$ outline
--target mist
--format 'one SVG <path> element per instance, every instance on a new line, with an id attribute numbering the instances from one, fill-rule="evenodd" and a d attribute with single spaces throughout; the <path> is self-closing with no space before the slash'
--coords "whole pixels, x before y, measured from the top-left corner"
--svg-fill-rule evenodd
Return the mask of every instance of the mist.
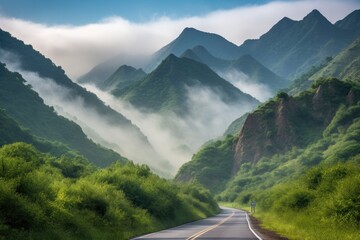
<path id="1" fill-rule="evenodd" d="M 187 99 L 186 103 L 189 110 L 186 116 L 179 116 L 174 113 L 169 113 L 163 114 L 143 112 L 135 108 L 131 104 L 113 96 L 110 93 L 102 91 L 93 85 L 83 85 L 86 89 L 94 93 L 107 104 L 112 108 L 119 112 L 136 124 L 147 137 L 154 148 L 162 157 L 168 160 L 177 168 L 191 160 L 192 154 L 196 152 L 205 142 L 223 135 L 225 130 L 233 120 L 252 109 L 249 105 L 241 103 L 231 104 L 224 103 L 217 93 L 206 87 L 187 87 Z"/>
<path id="2" fill-rule="evenodd" d="M 58 114 L 71 120 L 80 125 L 85 134 L 95 142 L 112 149 L 130 160 L 135 162 L 149 165 L 154 171 L 163 176 L 171 176 L 175 171 L 174 167 L 152 149 L 144 145 L 144 140 L 132 129 L 123 125 L 121 126 L 112 124 L 104 115 L 100 115 L 96 110 L 91 108 L 86 105 L 83 98 L 79 96 L 74 97 L 72 90 L 59 85 L 52 79 L 40 77 L 38 73 L 28 71 L 21 69 L 21 64 L 18 59 L 14 54 L 0 50 L 0 61 L 6 63 L 6 67 L 11 71 L 20 73 L 33 90 L 37 92 L 46 105 L 52 106 Z"/>
<path id="3" fill-rule="evenodd" d="M 264 84 L 258 83 L 256 83 L 256 79 L 252 79 L 244 73 L 235 69 L 232 69 L 225 72 L 218 72 L 219 75 L 223 78 L 231 83 L 240 90 L 245 93 L 249 94 L 258 100 L 262 102 L 264 102 L 270 98 L 273 97 L 274 94 L 268 86 Z"/>

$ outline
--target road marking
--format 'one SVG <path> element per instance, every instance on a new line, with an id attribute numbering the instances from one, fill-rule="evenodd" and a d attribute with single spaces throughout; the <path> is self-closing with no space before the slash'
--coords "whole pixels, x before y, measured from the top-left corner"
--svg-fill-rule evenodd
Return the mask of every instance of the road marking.
<path id="1" fill-rule="evenodd" d="M 252 229 L 249 219 L 248 215 L 245 211 L 246 217 L 246 221 L 247 219 L 248 226 L 252 233 L 260 240 L 262 240 L 262 238 Z"/>
<path id="2" fill-rule="evenodd" d="M 224 219 L 220 222 L 219 223 L 209 227 L 193 235 L 186 239 L 189 240 L 194 240 L 201 236 L 202 235 L 212 230 L 221 225 L 227 221 L 234 216 L 235 212 L 234 210 L 231 215 L 228 217 Z"/>

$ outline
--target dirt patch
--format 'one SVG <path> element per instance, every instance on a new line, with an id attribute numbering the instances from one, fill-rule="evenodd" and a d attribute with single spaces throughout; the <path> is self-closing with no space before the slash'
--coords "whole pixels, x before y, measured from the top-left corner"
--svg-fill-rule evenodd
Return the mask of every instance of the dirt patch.
<path id="1" fill-rule="evenodd" d="M 288 238 L 282 236 L 274 232 L 263 228 L 261 225 L 262 222 L 251 215 L 249 213 L 249 217 L 251 224 L 252 228 L 265 240 L 288 240 Z"/>

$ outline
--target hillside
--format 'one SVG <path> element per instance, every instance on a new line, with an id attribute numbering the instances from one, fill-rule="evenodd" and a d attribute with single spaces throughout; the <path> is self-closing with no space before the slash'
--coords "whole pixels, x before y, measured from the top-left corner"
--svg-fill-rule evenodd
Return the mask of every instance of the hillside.
<path id="1" fill-rule="evenodd" d="M 311 76 L 310 80 L 315 80 L 321 77 L 328 77 L 332 76 L 340 79 L 360 82 L 360 38 L 359 38 L 356 40 L 341 52 L 330 62 L 323 68 L 318 72 Z"/>
<path id="2" fill-rule="evenodd" d="M 145 135 L 141 132 L 139 128 L 121 114 L 106 105 L 94 94 L 89 92 L 70 80 L 65 74 L 61 67 L 57 67 L 51 60 L 46 58 L 30 46 L 13 37 L 7 32 L 0 30 L 0 48 L 3 53 L 0 58 L 6 62 L 11 71 L 18 71 L 23 74 L 25 79 L 28 83 L 32 84 L 34 89 L 46 103 L 54 108 L 56 112 L 77 123 L 87 135 L 94 141 L 121 154 L 134 161 L 141 163 L 147 163 L 154 169 L 160 173 L 167 175 L 172 167 L 170 163 L 163 159 L 153 148 Z M 37 128 L 37 121 L 27 122 L 26 127 L 30 129 Z M 142 145 L 143 152 L 139 152 L 137 145 Z M 128 142 L 130 137 L 133 142 Z M 37 131 L 35 134 L 41 136 Z M 39 128 L 38 131 L 45 131 Z M 71 135 L 67 137 L 71 139 Z"/>
<path id="3" fill-rule="evenodd" d="M 358 35 L 355 31 L 341 28 L 331 23 L 317 10 L 314 10 L 298 22 L 285 17 L 276 24 L 266 33 L 258 39 L 245 41 L 239 48 L 239 54 L 250 54 L 252 56 L 278 75 L 287 79 L 292 79 L 307 70 L 312 66 L 321 63 L 326 57 L 330 57 L 336 55 L 345 47 L 355 40 Z"/>
<path id="4" fill-rule="evenodd" d="M 359 66 L 360 62 L 359 58 L 360 50 L 360 39 L 358 38 L 352 43 L 337 55 L 333 58 L 329 58 L 324 62 L 318 66 L 314 66 L 306 73 L 294 81 L 294 82 L 287 90 L 291 95 L 295 95 L 309 88 L 316 80 L 320 78 L 324 78 L 333 76 L 342 80 L 347 81 L 353 81 L 358 82 L 360 78 Z"/>
<path id="5" fill-rule="evenodd" d="M 203 184 L 210 189 L 214 189 L 214 184 L 207 180 L 203 181 L 203 179 L 212 179 L 211 176 L 207 176 L 207 172 L 220 171 L 221 166 L 220 162 L 232 162 L 232 167 L 222 169 L 224 176 L 236 175 L 243 169 L 251 170 L 259 168 L 268 171 L 272 170 L 265 160 L 283 153 L 290 152 L 295 148 L 303 149 L 321 139 L 326 128 L 329 128 L 335 120 L 337 112 L 341 110 L 345 106 L 351 109 L 359 100 L 360 92 L 357 86 L 334 79 L 317 83 L 312 89 L 296 97 L 291 97 L 284 93 L 280 93 L 273 99 L 259 107 L 253 112 L 248 115 L 235 144 L 230 141 L 224 140 L 215 145 L 222 146 L 230 151 L 227 158 L 219 157 L 215 154 L 209 158 L 208 151 L 223 151 L 213 145 L 208 145 L 194 156 L 192 160 L 181 168 L 178 173 L 176 179 L 181 180 L 196 180 Z M 234 190 L 229 192 L 230 195 L 240 190 Z M 259 160 L 265 166 L 258 166 Z M 217 188 L 224 189 L 224 185 Z M 259 175 L 263 172 L 259 170 Z M 194 166 L 202 166 L 198 168 Z"/>
<path id="6" fill-rule="evenodd" d="M 25 80 L 17 73 L 13 73 L 8 71 L 2 63 L 0 66 L 0 108 L 5 110 L 6 114 L 15 120 L 24 127 L 28 129 L 29 133 L 23 133 L 15 125 L 10 123 L 11 128 L 6 131 L 6 135 L 2 135 L 3 144 L 8 143 L 12 143 L 11 139 L 14 141 L 24 141 L 30 143 L 34 143 L 33 138 L 30 134 L 52 141 L 57 141 L 68 147 L 77 151 L 92 162 L 100 166 L 104 166 L 108 165 L 112 162 L 123 159 L 118 154 L 110 150 L 105 149 L 88 139 L 79 126 L 63 117 L 56 114 L 53 108 L 45 105 L 43 101 L 36 92 L 31 89 L 28 85 L 25 85 Z M 7 140 L 5 141 L 7 133 L 8 135 Z"/>
<path id="7" fill-rule="evenodd" d="M 23 143 L 15 143 L 0 147 L 0 174 L 0 220 L 1 237 L 7 239 L 129 239 L 136 236 L 182 224 L 210 216 L 218 212 L 219 208 L 208 190 L 196 185 L 182 185 L 163 179 L 152 173 L 146 165 L 135 165 L 131 163 L 124 165 L 116 163 L 106 168 L 100 169 L 90 164 L 83 158 L 66 156 L 56 157 L 40 152 L 31 145 Z"/>
<path id="8" fill-rule="evenodd" d="M 196 88 L 194 87 L 204 88 L 213 91 L 225 104 L 233 104 L 241 102 L 245 105 L 253 106 L 257 104 L 257 101 L 249 95 L 243 93 L 228 82 L 220 77 L 208 67 L 205 65 L 187 58 L 179 58 L 174 55 L 169 55 L 153 72 L 149 74 L 141 81 L 136 83 L 121 91 L 114 91 L 113 94 L 120 97 L 125 100 L 128 101 L 136 107 L 147 111 L 158 112 L 174 112 L 181 115 L 187 112 L 188 106 L 187 107 L 188 92 L 187 88 Z"/>
<path id="9" fill-rule="evenodd" d="M 235 60 L 226 60 L 215 57 L 208 52 L 207 49 L 202 46 L 196 46 L 195 48 L 189 49 L 182 54 L 182 57 L 186 57 L 205 64 L 209 66 L 213 70 L 227 80 L 231 82 L 241 81 L 245 81 L 252 84 L 261 84 L 268 87 L 274 95 L 278 89 L 283 88 L 288 85 L 288 82 L 271 71 L 264 66 L 251 56 L 247 54 L 241 56 Z"/>

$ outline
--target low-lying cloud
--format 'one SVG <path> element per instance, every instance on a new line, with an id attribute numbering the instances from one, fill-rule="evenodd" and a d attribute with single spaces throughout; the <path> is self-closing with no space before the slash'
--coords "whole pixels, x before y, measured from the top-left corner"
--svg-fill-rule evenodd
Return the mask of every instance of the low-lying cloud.
<path id="1" fill-rule="evenodd" d="M 249 94 L 258 100 L 262 102 L 264 102 L 270 98 L 274 95 L 274 91 L 271 91 L 270 87 L 264 84 L 258 83 L 257 83 L 252 79 L 244 73 L 239 71 L 235 69 L 231 69 L 225 72 L 219 72 L 218 74 L 223 78 L 230 82 L 236 87 L 243 92 Z"/>
<path id="2" fill-rule="evenodd" d="M 229 104 L 223 102 L 217 93 L 206 87 L 187 87 L 187 104 L 189 107 L 188 114 L 181 117 L 173 113 L 168 113 L 164 115 L 153 113 L 144 113 L 135 108 L 128 103 L 117 98 L 106 92 L 100 90 L 92 85 L 84 85 L 88 90 L 94 93 L 107 104 L 114 109 L 120 112 L 138 126 L 147 137 L 154 148 L 162 157 L 168 160 L 177 168 L 191 159 L 192 154 L 196 152 L 200 146 L 209 140 L 221 136 L 230 123 L 247 111 L 251 110 L 251 106 L 245 103 Z"/>
<path id="3" fill-rule="evenodd" d="M 167 161 L 158 154 L 150 147 L 145 145 L 143 139 L 132 129 L 123 125 L 114 125 L 105 116 L 100 114 L 94 109 L 85 104 L 84 99 L 80 96 L 74 97 L 72 90 L 59 85 L 52 79 L 40 77 L 38 73 L 23 70 L 17 57 L 11 53 L 0 50 L 0 61 L 6 63 L 7 68 L 11 71 L 20 73 L 26 81 L 39 95 L 43 99 L 45 104 L 54 107 L 57 113 L 77 123 L 87 135 L 94 141 L 117 152 L 135 162 L 147 164 L 158 173 L 167 176 L 174 174 L 175 168 L 172 167 L 169 161 Z"/>
<path id="4" fill-rule="evenodd" d="M 300 0 L 298 1 L 276 1 L 261 5 L 250 5 L 227 10 L 215 11 L 203 16 L 196 16 L 178 19 L 173 19 L 166 17 L 160 17 L 145 23 L 134 23 L 119 16 L 105 19 L 99 22 L 79 26 L 63 25 L 50 25 L 2 16 L 0 18 L 0 27 L 20 39 L 33 46 L 56 63 L 64 68 L 70 77 L 76 78 L 90 70 L 95 65 L 106 60 L 119 55 L 124 57 L 124 64 L 130 55 L 149 55 L 171 41 L 186 27 L 194 27 L 200 30 L 219 34 L 238 45 L 247 39 L 254 39 L 265 33 L 272 26 L 284 16 L 297 20 L 301 19 L 314 8 L 318 9 L 332 22 L 341 19 L 350 12 L 360 7 L 360 2 L 353 0 L 336 0 L 332 1 L 322 0 Z"/>

